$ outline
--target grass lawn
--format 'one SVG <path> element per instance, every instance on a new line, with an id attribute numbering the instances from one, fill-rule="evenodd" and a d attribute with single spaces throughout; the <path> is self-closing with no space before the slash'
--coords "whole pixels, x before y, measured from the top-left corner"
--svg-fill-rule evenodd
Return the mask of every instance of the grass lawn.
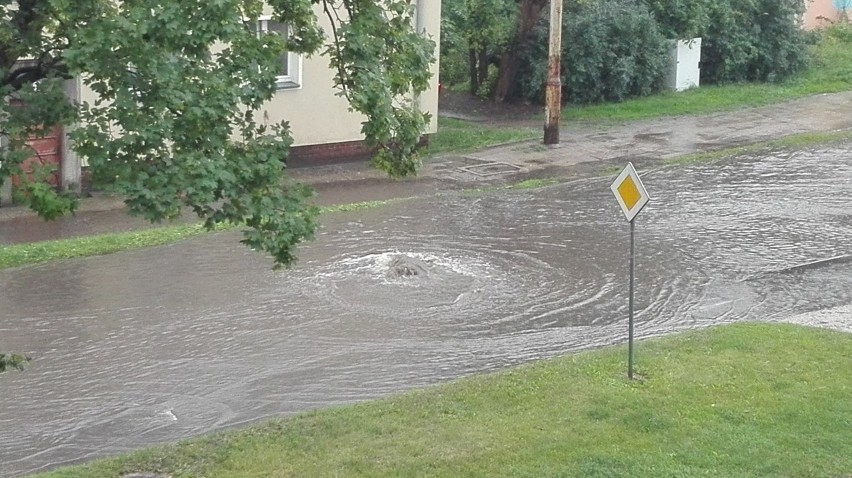
<path id="1" fill-rule="evenodd" d="M 447 153 L 472 151 L 483 147 L 519 141 L 531 140 L 541 136 L 541 128 L 517 127 L 497 126 L 454 119 L 438 117 L 438 132 L 431 136 L 427 154 L 433 156 Z"/>
<path id="2" fill-rule="evenodd" d="M 848 477 L 852 471 L 852 335 L 791 325 L 739 324 L 683 333 L 637 343 L 637 365 L 645 380 L 629 382 L 625 377 L 625 346 L 574 354 L 362 404 L 327 409 L 227 432 L 39 475 L 43 478 L 113 478 L 129 472 L 157 472 L 173 477 L 287 477 L 291 476 L 524 477 Z"/>

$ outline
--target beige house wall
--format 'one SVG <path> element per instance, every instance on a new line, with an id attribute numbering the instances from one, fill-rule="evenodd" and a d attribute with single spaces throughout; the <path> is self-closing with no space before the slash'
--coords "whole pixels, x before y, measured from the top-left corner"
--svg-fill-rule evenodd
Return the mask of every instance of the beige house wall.
<path id="1" fill-rule="evenodd" d="M 345 97 L 339 97 L 333 83 L 334 72 L 329 66 L 328 57 L 315 56 L 302 59 L 302 88 L 278 90 L 265 109 L 271 121 L 287 120 L 290 124 L 295 146 L 301 146 L 362 140 L 361 127 L 364 117 L 348 110 L 349 105 Z M 419 30 L 439 44 L 441 5 L 440 0 L 421 0 L 416 2 Z M 438 67 L 437 62 L 432 68 L 431 88 L 419 97 L 421 111 L 432 113 L 432 120 L 428 133 L 433 133 L 437 130 L 438 82 Z M 320 23 L 325 32 L 330 36 L 331 26 L 326 16 L 318 10 Z"/>
<path id="2" fill-rule="evenodd" d="M 330 68 L 328 58 L 320 55 L 302 58 L 300 89 L 279 89 L 263 109 L 270 122 L 289 121 L 295 146 L 302 146 L 362 140 L 361 124 L 364 120 L 363 116 L 349 111 L 346 98 L 335 95 L 338 91 L 333 84 L 334 71 Z M 441 7 L 441 0 L 411 0 L 419 10 L 417 24 L 421 33 L 430 36 L 437 46 L 439 42 Z M 438 82 L 438 67 L 437 62 L 432 67 L 431 87 L 418 98 L 421 110 L 431 114 L 432 120 L 427 133 L 437 132 Z M 92 103 L 97 100 L 97 95 L 83 83 L 80 90 L 80 101 Z M 331 28 L 326 16 L 319 7 L 317 11 L 320 23 L 327 35 L 331 36 Z"/>
<path id="3" fill-rule="evenodd" d="M 833 0 L 805 0 L 806 10 L 804 17 L 804 28 L 809 30 L 826 27 L 840 20 L 842 16 L 845 20 L 845 15 L 838 11 Z M 849 5 L 852 8 L 852 1 L 848 1 Z"/>

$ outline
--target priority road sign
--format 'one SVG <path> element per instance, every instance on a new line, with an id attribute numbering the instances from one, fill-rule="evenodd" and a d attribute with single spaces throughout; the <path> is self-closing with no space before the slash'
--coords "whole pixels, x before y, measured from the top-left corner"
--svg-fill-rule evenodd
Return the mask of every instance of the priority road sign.
<path id="1" fill-rule="evenodd" d="M 628 378 L 633 379 L 634 374 L 634 271 L 635 217 L 648 202 L 650 198 L 633 165 L 628 162 L 626 166 L 611 185 L 611 189 L 617 200 L 630 225 L 629 283 L 628 322 Z"/>
<path id="2" fill-rule="evenodd" d="M 628 221 L 631 223 L 636 216 L 648 202 L 650 198 L 638 174 L 632 164 L 629 161 L 626 166 L 611 185 L 611 189 Z"/>

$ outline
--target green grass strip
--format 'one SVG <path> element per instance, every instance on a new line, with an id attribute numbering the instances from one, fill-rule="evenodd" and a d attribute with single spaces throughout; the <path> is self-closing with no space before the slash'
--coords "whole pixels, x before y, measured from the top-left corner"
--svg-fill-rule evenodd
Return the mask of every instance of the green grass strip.
<path id="1" fill-rule="evenodd" d="M 525 190 L 538 189 L 556 184 L 560 182 L 557 178 L 539 178 L 537 179 L 529 179 L 525 180 L 506 186 L 506 189 L 517 190 Z"/>
<path id="2" fill-rule="evenodd" d="M 467 197 L 477 197 L 496 192 L 510 190 L 532 190 L 546 187 L 560 183 L 564 180 L 556 177 L 549 177 L 545 178 L 528 179 L 506 185 L 497 185 L 466 189 L 460 190 L 460 195 Z"/>
<path id="3" fill-rule="evenodd" d="M 181 225 L 146 229 L 137 231 L 96 235 L 5 246 L 0 247 L 0 269 L 8 268 L 57 260 L 101 255 L 138 248 L 169 244 L 185 239 L 203 234 L 207 232 L 201 225 Z"/>
<path id="4" fill-rule="evenodd" d="M 438 132 L 431 136 L 428 148 L 426 152 L 426 156 L 436 156 L 441 154 L 469 152 L 491 146 L 535 139 L 541 135 L 540 128 L 498 126 L 461 120 L 438 117 Z"/>
<path id="5" fill-rule="evenodd" d="M 675 165 L 683 165 L 701 162 L 713 161 L 738 156 L 768 152 L 773 150 L 784 149 L 792 150 L 833 143 L 852 139 L 852 131 L 847 130 L 828 132 L 812 132 L 796 134 L 773 140 L 755 143 L 741 146 L 726 148 L 714 151 L 694 153 L 667 159 L 666 164 Z"/>
<path id="6" fill-rule="evenodd" d="M 175 478 L 196 477 L 482 477 L 843 477 L 852 469 L 852 399 L 852 335 L 791 325 L 741 324 L 684 333 L 637 343 L 637 365 L 643 381 L 628 381 L 625 376 L 626 348 L 622 346 L 575 354 L 366 403 L 323 410 L 100 461 L 37 476 L 44 478 L 112 478 L 135 472 L 157 473 Z"/>
<path id="7" fill-rule="evenodd" d="M 324 214 L 329 213 L 354 212 L 378 208 L 397 203 L 403 202 L 414 199 L 413 197 L 405 197 L 401 198 L 395 198 L 384 200 L 379 200 L 351 203 L 324 207 L 320 208 L 320 212 Z"/>

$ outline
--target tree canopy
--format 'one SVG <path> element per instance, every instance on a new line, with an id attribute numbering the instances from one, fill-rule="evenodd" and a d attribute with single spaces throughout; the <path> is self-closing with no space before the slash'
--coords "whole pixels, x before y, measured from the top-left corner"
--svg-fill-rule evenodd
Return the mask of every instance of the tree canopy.
<path id="1" fill-rule="evenodd" d="M 375 163 L 392 175 L 412 174 L 419 164 L 415 147 L 430 118 L 410 100 L 428 87 L 435 42 L 414 32 L 411 1 L 403 0 L 0 0 L 0 95 L 16 101 L 0 101 L 0 183 L 14 176 L 22 178 L 20 196 L 46 220 L 75 209 L 76 199 L 37 181 L 27 180 L 20 164 L 31 155 L 25 139 L 44 132 L 44 125 L 69 125 L 73 148 L 87 159 L 94 179 L 125 196 L 129 211 L 155 222 L 174 217 L 189 207 L 210 229 L 221 223 L 245 224 L 244 242 L 250 247 L 271 253 L 276 267 L 293 263 L 296 244 L 313 236 L 317 210 L 306 203 L 311 191 L 287 179 L 283 167 L 292 139 L 287 122 L 269 123 L 260 109 L 274 95 L 280 55 L 286 51 L 327 56 L 340 94 L 347 97 L 352 109 L 366 116 L 362 131 L 369 146 L 378 150 Z M 69 78 L 79 78 L 100 97 L 92 105 L 71 102 L 63 87 Z M 270 12 L 273 19 L 287 25 L 288 35 L 257 35 L 256 21 Z M 319 17 L 325 16 L 333 28 L 323 32 Z"/>
<path id="2" fill-rule="evenodd" d="M 806 3 L 801 0 L 564 0 L 562 47 L 562 98 L 576 104 L 623 99 L 650 94 L 662 89 L 670 67 L 668 56 L 669 40 L 701 37 L 701 84 L 782 81 L 802 70 L 809 58 L 807 48 L 809 35 L 800 27 Z M 521 98 L 541 103 L 547 74 L 548 0 L 444 0 L 442 11 L 442 28 L 441 82 L 451 88 L 468 83 L 471 93 L 501 101 Z"/>

